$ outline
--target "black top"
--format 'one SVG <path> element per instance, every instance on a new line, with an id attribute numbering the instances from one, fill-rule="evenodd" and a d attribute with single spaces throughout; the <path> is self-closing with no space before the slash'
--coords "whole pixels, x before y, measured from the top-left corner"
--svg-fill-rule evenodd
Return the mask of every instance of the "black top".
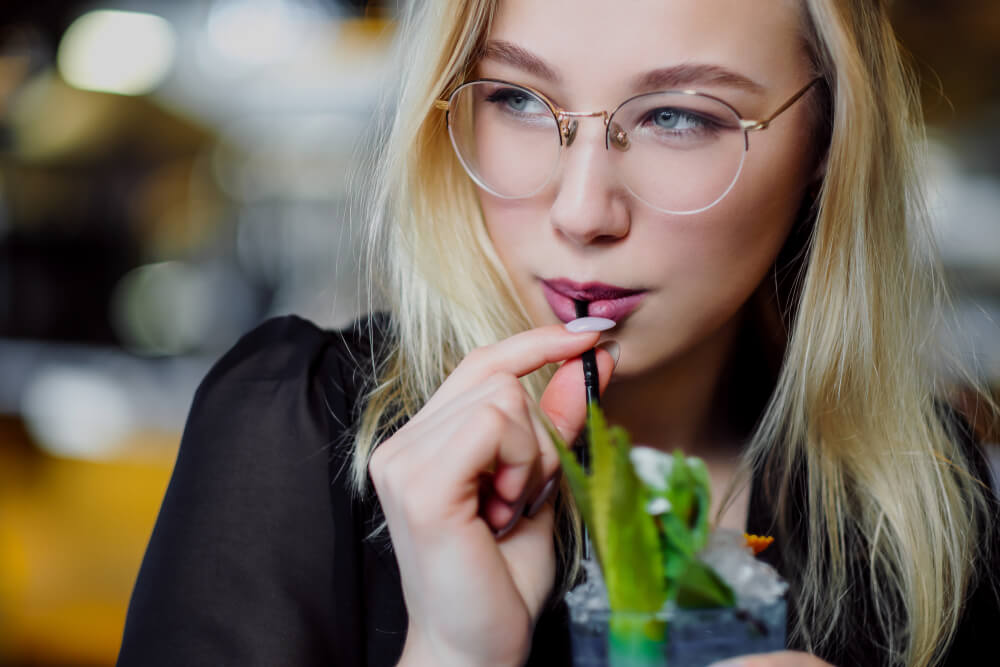
<path id="1" fill-rule="evenodd" d="M 376 500 L 356 500 L 348 490 L 350 443 L 343 435 L 355 417 L 370 362 L 370 335 L 377 347 L 380 335 L 369 323 L 340 332 L 325 332 L 300 318 L 271 319 L 247 335 L 212 368 L 195 395 L 175 467 L 131 598 L 118 665 L 123 667 L 168 665 L 311 666 L 394 665 L 401 653 L 407 625 L 398 569 L 387 538 L 365 540 L 380 515 Z M 981 656 L 991 654 L 1000 620 L 1000 607 L 986 586 L 980 586 L 971 599 L 946 665 L 977 664 Z M 547 611 L 537 624 L 530 665 L 566 665 L 568 649 L 565 606 Z M 855 645 L 833 649 L 824 657 L 836 665 L 883 665 L 875 641 L 860 639 Z M 769 529 L 770 518 L 757 488 L 751 494 L 749 528 Z M 794 574 L 778 550 L 769 553 L 784 575 Z"/>

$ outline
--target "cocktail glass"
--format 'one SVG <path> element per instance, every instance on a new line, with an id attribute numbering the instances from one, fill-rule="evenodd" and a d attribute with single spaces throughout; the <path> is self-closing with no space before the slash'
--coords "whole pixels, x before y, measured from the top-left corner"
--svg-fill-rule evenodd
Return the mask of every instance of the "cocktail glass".
<path id="1" fill-rule="evenodd" d="M 782 650 L 785 646 L 786 601 L 780 598 L 751 610 L 738 608 L 692 609 L 674 609 L 656 614 L 641 614 L 603 610 L 580 613 L 571 609 L 571 638 L 574 667 L 704 667 L 717 661 L 738 656 Z M 642 646 L 622 646 L 612 638 L 609 629 L 613 624 L 648 625 L 653 636 L 665 625 L 666 642 L 652 640 Z"/>
<path id="2" fill-rule="evenodd" d="M 712 567 L 735 592 L 737 603 L 734 607 L 706 608 L 681 608 L 671 601 L 656 614 L 609 610 L 606 590 L 598 564 L 592 559 L 583 560 L 582 567 L 587 579 L 565 596 L 570 615 L 573 664 L 578 667 L 702 667 L 717 661 L 739 656 L 783 650 L 786 642 L 786 584 L 769 565 L 753 557 L 741 534 L 716 530 L 701 554 L 701 560 Z"/>

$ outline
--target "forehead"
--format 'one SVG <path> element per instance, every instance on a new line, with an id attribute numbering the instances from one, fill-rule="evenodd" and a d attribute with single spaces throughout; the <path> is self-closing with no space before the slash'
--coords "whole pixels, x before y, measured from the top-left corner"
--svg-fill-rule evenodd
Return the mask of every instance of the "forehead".
<path id="1" fill-rule="evenodd" d="M 622 82 L 650 70 L 685 63 L 703 63 L 728 68 L 762 84 L 767 89 L 788 89 L 803 80 L 808 63 L 803 47 L 799 1 L 793 0 L 620 0 L 610 3 L 605 0 L 500 0 L 489 38 L 512 43 L 541 58 L 558 76 L 561 91 L 586 97 L 575 102 L 597 102 L 593 97 L 631 92 L 619 90 Z"/>

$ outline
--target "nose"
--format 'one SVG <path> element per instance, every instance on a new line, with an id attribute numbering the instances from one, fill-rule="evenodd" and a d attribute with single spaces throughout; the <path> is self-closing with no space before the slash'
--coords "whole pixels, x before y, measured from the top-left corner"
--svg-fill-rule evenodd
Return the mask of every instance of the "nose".
<path id="1" fill-rule="evenodd" d="M 630 229 L 630 215 L 627 192 L 620 184 L 612 162 L 618 152 L 605 150 L 604 124 L 597 118 L 583 120 L 578 127 L 572 144 L 563 148 L 561 172 L 556 181 L 557 193 L 550 212 L 550 223 L 561 236 L 576 245 L 585 246 L 597 243 L 612 243 L 627 236 Z"/>

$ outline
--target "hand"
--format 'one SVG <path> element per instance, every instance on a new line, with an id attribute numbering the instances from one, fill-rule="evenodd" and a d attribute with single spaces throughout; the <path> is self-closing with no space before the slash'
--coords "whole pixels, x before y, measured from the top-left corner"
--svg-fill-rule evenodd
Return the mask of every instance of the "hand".
<path id="1" fill-rule="evenodd" d="M 734 658 L 712 664 L 708 667 L 832 667 L 830 664 L 810 654 L 794 651 L 782 651 L 767 654 L 751 655 Z"/>
<path id="2" fill-rule="evenodd" d="M 545 483 L 558 472 L 558 457 L 545 429 L 529 408 L 530 400 L 517 378 L 551 363 L 571 359 L 556 372 L 545 391 L 540 405 L 568 443 L 573 441 L 583 426 L 586 412 L 580 354 L 597 343 L 599 333 L 571 333 L 557 325 L 526 331 L 499 343 L 475 350 L 459 365 L 417 415 L 374 451 L 368 468 L 384 512 L 400 571 L 403 593 L 409 615 L 409 627 L 401 664 L 464 665 L 522 665 L 529 653 L 533 627 L 554 585 L 553 505 L 545 501 L 533 516 L 521 518 L 525 507 L 531 507 Z M 598 349 L 597 360 L 603 389 L 609 379 L 615 363 L 608 351 Z"/>

